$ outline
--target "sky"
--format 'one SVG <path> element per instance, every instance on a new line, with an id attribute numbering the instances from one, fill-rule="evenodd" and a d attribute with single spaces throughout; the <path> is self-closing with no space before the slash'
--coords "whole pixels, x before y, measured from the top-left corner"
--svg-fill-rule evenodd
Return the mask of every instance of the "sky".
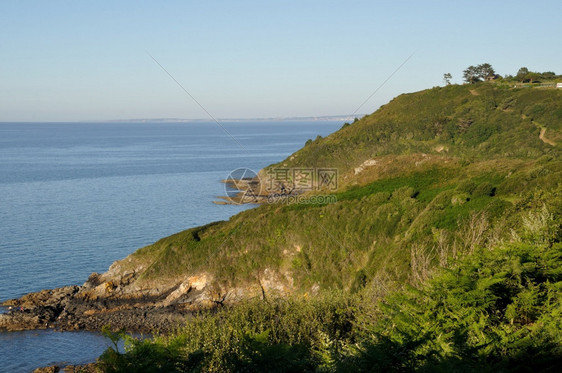
<path id="1" fill-rule="evenodd" d="M 207 110 L 214 118 L 247 118 L 325 116 L 372 112 L 399 94 L 443 85 L 443 73 L 452 73 L 454 83 L 462 83 L 462 72 L 467 66 L 488 62 L 501 74 L 515 74 L 522 65 L 533 71 L 552 71 L 562 74 L 561 20 L 562 4 L 559 0 L 547 1 L 373 1 L 290 1 L 29 1 L 0 2 L 0 121 L 76 121 L 145 118 L 208 118 Z M 185 92 L 150 56 L 154 57 L 189 94 Z"/>

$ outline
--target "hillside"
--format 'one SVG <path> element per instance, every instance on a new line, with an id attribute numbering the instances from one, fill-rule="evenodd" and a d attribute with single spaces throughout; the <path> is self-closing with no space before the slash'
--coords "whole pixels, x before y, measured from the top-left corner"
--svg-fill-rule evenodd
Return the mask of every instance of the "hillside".
<path id="1" fill-rule="evenodd" d="M 127 355 L 110 348 L 102 358 L 106 371 L 129 371 L 145 363 L 180 371 L 262 370 L 274 364 L 280 371 L 339 370 L 347 371 L 436 369 L 461 371 L 481 365 L 509 370 L 530 356 L 541 367 L 562 362 L 560 330 L 562 207 L 562 89 L 515 89 L 492 83 L 452 85 L 399 96 L 378 110 L 324 138 L 310 140 L 303 148 L 281 162 L 259 172 L 265 186 L 272 169 L 337 169 L 338 187 L 307 191 L 297 188 L 298 203 L 283 197 L 238 214 L 228 220 L 190 229 L 162 239 L 113 264 L 107 273 L 94 275 L 69 297 L 82 306 L 51 318 L 56 325 L 111 325 L 151 324 L 151 314 L 165 310 L 188 312 L 227 306 L 220 313 L 203 314 L 189 321 L 187 328 L 155 342 L 132 342 L 134 347 Z M 40 309 L 41 303 L 26 299 L 12 302 Z M 70 309 L 64 302 L 50 308 Z M 106 331 L 113 340 L 123 336 Z M 124 313 L 133 320 L 122 324 Z M 523 337 L 528 344 L 516 342 Z"/>
<path id="2" fill-rule="evenodd" d="M 339 169 L 340 184 L 335 196 L 338 202 L 327 204 L 267 204 L 234 216 L 230 220 L 178 233 L 140 250 L 121 263 L 124 268 L 138 268 L 138 286 L 168 279 L 170 286 L 180 278 L 204 273 L 222 298 L 237 287 L 253 284 L 257 290 L 306 293 L 314 289 L 352 289 L 389 272 L 397 281 L 415 277 L 411 262 L 413 247 L 423 255 L 438 243 L 450 251 L 463 251 L 491 240 L 506 240 L 530 207 L 544 205 L 558 217 L 562 211 L 558 203 L 562 166 L 559 146 L 542 141 L 539 136 L 543 127 L 549 140 L 557 141 L 562 134 L 562 90 L 509 89 L 485 83 L 467 86 L 449 86 L 400 96 L 375 112 L 323 139 L 317 139 L 274 167 L 327 167 Z M 486 227 L 478 242 L 468 242 L 466 229 L 478 223 Z"/>
<path id="3" fill-rule="evenodd" d="M 185 296 L 176 300 L 189 303 L 204 299 L 223 305 L 237 305 L 196 317 L 176 333 L 149 341 L 132 341 L 132 348 L 125 354 L 109 348 L 101 358 L 100 366 L 108 371 L 125 371 L 142 366 L 177 371 L 468 371 L 556 371 L 562 367 L 561 311 L 562 297 L 562 163 L 559 143 L 562 139 L 562 90 L 512 89 L 491 83 L 439 88 L 399 96 L 376 112 L 324 138 L 318 138 L 271 169 L 337 168 L 339 175 L 338 189 L 331 192 L 336 201 L 314 198 L 327 193 L 327 189 L 305 193 L 299 204 L 281 198 L 234 216 L 229 220 L 181 232 L 139 250 L 118 265 L 140 273 L 133 282 L 139 287 L 160 284 L 171 286 L 182 278 Z M 267 182 L 268 169 L 259 173 Z M 205 297 L 189 287 L 208 292 Z M 122 335 L 109 333 L 110 338 L 119 339 Z"/>
<path id="4" fill-rule="evenodd" d="M 488 160 L 492 158 L 510 158 L 535 159 L 544 154 L 559 154 L 559 149 L 553 148 L 539 139 L 540 129 L 547 128 L 547 137 L 555 141 L 562 139 L 562 90 L 548 89 L 512 89 L 507 86 L 490 83 L 481 83 L 469 85 L 452 85 L 398 96 L 373 114 L 343 128 L 324 139 L 320 138 L 312 142 L 281 163 L 290 166 L 321 167 L 338 167 L 345 172 L 357 167 L 366 159 L 390 155 L 422 153 L 429 154 L 445 154 L 449 156 L 472 160 Z"/>

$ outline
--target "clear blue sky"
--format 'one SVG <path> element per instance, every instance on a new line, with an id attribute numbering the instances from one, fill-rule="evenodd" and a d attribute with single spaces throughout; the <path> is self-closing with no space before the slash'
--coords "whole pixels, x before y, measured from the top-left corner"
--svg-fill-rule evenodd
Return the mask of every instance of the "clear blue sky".
<path id="1" fill-rule="evenodd" d="M 499 74 L 515 73 L 523 65 L 532 70 L 562 72 L 562 3 L 558 0 L 546 1 L 207 1 L 1 1 L 0 9 L 0 121 L 62 121 L 137 118 L 206 118 L 206 114 L 146 55 L 148 50 L 214 117 L 272 117 L 351 114 L 410 54 L 416 53 L 402 68 L 359 112 L 370 113 L 399 93 L 415 91 L 442 84 L 443 73 L 451 72 L 454 82 L 460 83 L 463 69 L 469 65 L 490 62 Z"/>

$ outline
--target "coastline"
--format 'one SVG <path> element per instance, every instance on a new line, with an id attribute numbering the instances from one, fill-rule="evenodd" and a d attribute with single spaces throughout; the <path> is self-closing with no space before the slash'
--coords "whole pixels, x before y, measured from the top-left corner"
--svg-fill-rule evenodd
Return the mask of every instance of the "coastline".
<path id="1" fill-rule="evenodd" d="M 241 284 L 220 289 L 213 281 L 212 275 L 204 273 L 194 274 L 187 278 L 177 278 L 149 283 L 142 283 L 141 276 L 145 267 L 130 268 L 131 257 L 127 257 L 112 264 L 107 272 L 102 274 L 92 273 L 84 285 L 74 285 L 28 293 L 19 298 L 6 300 L 0 304 L 0 331 L 17 331 L 43 329 L 52 329 L 60 331 L 101 331 L 104 326 L 109 326 L 114 330 L 124 330 L 131 333 L 163 333 L 175 330 L 185 324 L 186 319 L 195 312 L 205 311 L 241 300 L 265 295 L 263 291 L 282 294 L 292 291 L 289 287 L 277 284 L 272 286 L 262 285 L 274 282 L 284 275 L 272 272 L 263 275 L 258 287 L 252 284 Z M 259 176 L 253 178 L 220 180 L 238 192 L 229 196 L 219 196 L 220 201 L 213 201 L 217 204 L 261 204 L 271 202 L 271 197 L 279 198 L 280 189 L 266 190 Z M 306 195 L 306 191 L 294 188 L 289 195 Z M 259 174 L 264 175 L 263 169 Z"/>
<path id="2" fill-rule="evenodd" d="M 285 275 L 266 268 L 256 282 L 241 282 L 229 285 L 217 283 L 210 273 L 200 273 L 154 281 L 146 281 L 142 275 L 145 269 L 142 264 L 132 270 L 129 267 L 136 264 L 132 258 L 128 257 L 114 263 L 107 272 L 101 274 L 93 273 L 82 286 L 76 285 L 30 293 L 20 298 L 8 300 L 1 304 L 5 307 L 9 307 L 8 312 L 0 315 L 0 331 L 15 331 L 45 329 L 52 329 L 60 331 L 101 331 L 103 327 L 109 326 L 113 330 L 123 330 L 130 333 L 162 333 L 178 330 L 194 313 L 207 312 L 220 307 L 236 304 L 242 300 L 275 295 L 285 295 L 293 292 L 292 283 L 287 280 Z"/>
<path id="3" fill-rule="evenodd" d="M 105 162 L 95 169 L 98 178 L 79 183 L 67 182 L 62 194 L 57 180 L 44 182 L 48 190 L 38 190 L 33 200 L 38 200 L 52 189 L 59 193 L 47 206 L 37 212 L 30 202 L 30 212 L 22 206 L 12 211 L 14 225 L 3 226 L 14 234 L 5 236 L 8 241 L 23 235 L 16 230 L 25 224 L 16 225 L 20 220 L 32 225 L 25 217 L 35 211 L 37 220 L 44 220 L 63 208 L 69 212 L 61 215 L 64 229 L 57 229 L 56 225 L 41 224 L 39 231 L 55 250 L 45 252 L 46 258 L 37 254 L 37 249 L 31 249 L 31 264 L 20 259 L 26 252 L 18 249 L 13 264 L 5 272 L 2 301 L 8 307 L 0 308 L 0 328 L 9 339 L 9 330 L 29 331 L 29 340 L 25 340 L 26 351 L 37 352 L 25 367 L 45 365 L 57 358 L 45 358 L 45 342 L 38 342 L 32 330 L 59 331 L 98 331 L 108 323 L 115 329 L 124 328 L 132 332 L 162 332 L 175 329 L 195 312 L 204 312 L 236 299 L 237 294 L 214 294 L 211 284 L 205 289 L 196 284 L 180 287 L 186 280 L 183 275 L 165 284 L 147 284 L 136 290 L 130 287 L 123 294 L 121 290 L 127 287 L 119 276 L 108 278 L 93 287 L 84 283 L 92 271 L 103 273 L 114 263 L 159 239 L 198 225 L 225 220 L 251 206 L 247 206 L 240 209 L 235 206 L 212 207 L 213 196 L 224 193 L 224 186 L 219 181 L 227 176 L 229 171 L 241 165 L 257 170 L 280 159 L 278 153 L 292 154 L 310 134 L 299 126 L 295 131 L 281 136 L 283 142 L 265 145 L 249 141 L 247 145 L 264 155 L 258 160 L 247 158 L 230 160 L 228 151 L 219 152 L 221 166 L 211 174 L 199 175 L 199 169 L 206 167 L 206 163 L 197 161 L 193 169 L 186 166 L 183 158 L 207 159 L 205 154 L 192 151 L 192 147 L 180 148 L 147 145 L 133 137 L 132 145 L 143 148 L 143 154 L 138 160 L 138 166 L 148 170 L 140 176 L 126 177 L 125 182 L 110 175 L 107 182 Z M 201 137 L 204 144 L 220 144 L 219 149 L 228 149 L 231 139 L 215 139 L 213 128 L 163 125 L 142 127 L 154 138 L 168 144 L 169 134 L 191 145 L 193 127 Z M 181 174 L 160 174 L 161 169 L 144 161 L 145 155 L 155 153 L 166 155 L 166 159 L 182 160 L 170 165 L 176 170 L 183 166 Z M 268 138 L 285 125 L 281 123 L 265 127 L 233 125 L 234 132 Z M 83 138 L 87 144 L 116 131 L 130 131 L 129 126 L 114 125 L 101 132 L 96 129 L 94 138 Z M 5 352 L 8 366 L 19 366 L 18 350 L 7 345 Z M 70 141 L 81 140 L 84 127 L 58 126 L 68 132 Z M 143 216 L 133 223 L 127 218 L 140 210 L 156 211 L 156 218 Z M 55 152 L 78 162 L 92 157 L 88 151 L 82 156 L 57 150 Z M 325 135 L 337 127 L 331 124 L 326 126 L 319 123 L 309 127 Z M 102 206 L 94 202 L 101 198 L 116 210 L 108 218 Z M 159 192 L 163 187 L 172 188 L 173 193 L 164 193 L 165 199 L 145 198 Z M 46 125 L 37 129 L 43 138 L 52 126 Z M 74 259 L 68 255 L 74 247 L 81 254 Z M 77 285 L 78 290 L 72 290 L 65 296 L 67 285 Z M 195 190 L 194 198 L 185 196 L 185 189 Z M 74 201 L 81 196 L 79 192 L 84 192 L 83 206 Z M 101 193 L 92 198 L 89 188 L 94 188 Z M 36 274 L 49 281 L 31 281 Z M 73 206 L 68 206 L 66 196 L 73 196 Z M 128 147 L 124 149 L 125 155 L 136 156 Z M 85 213 L 92 206 L 96 208 L 90 215 Z M 146 201 L 147 205 L 139 207 L 138 201 Z M 27 126 L 20 126 L 17 131 L 27 130 Z M 159 291 L 149 292 L 151 285 Z M 27 265 L 26 271 L 16 265 Z M 176 294 L 168 299 L 168 295 L 176 290 Z M 201 146 L 199 136 L 196 149 Z M 242 284 L 248 290 L 252 285 Z M 250 296 L 260 292 L 252 290 Z M 52 169 L 45 167 L 45 174 Z M 60 175 L 51 171 L 48 175 Z M 23 182 L 28 179 L 14 179 Z M 174 300 L 175 295 L 183 297 Z M 115 147 L 121 149 L 123 144 Z"/>
<path id="4" fill-rule="evenodd" d="M 8 307 L 8 312 L 0 315 L 0 331 L 16 331 L 46 329 L 53 329 L 59 331 L 101 331 L 103 327 L 108 325 L 114 330 L 125 330 L 131 333 L 150 333 L 171 331 L 182 325 L 193 311 L 186 306 L 173 304 L 167 305 L 158 304 L 162 297 L 154 296 L 141 296 L 125 298 L 113 297 L 101 297 L 94 299 L 89 299 L 84 295 L 88 285 L 76 286 L 76 285 L 28 294 L 20 298 L 6 301 L 2 303 L 4 307 Z"/>

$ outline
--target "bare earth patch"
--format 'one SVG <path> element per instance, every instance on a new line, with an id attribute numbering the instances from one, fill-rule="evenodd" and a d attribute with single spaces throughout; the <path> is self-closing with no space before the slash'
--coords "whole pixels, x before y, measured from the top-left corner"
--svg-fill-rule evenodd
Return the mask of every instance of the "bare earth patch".
<path id="1" fill-rule="evenodd" d="M 542 127 L 540 133 L 539 137 L 541 141 L 548 144 L 552 146 L 556 146 L 556 142 L 555 142 L 551 140 L 546 138 L 545 135 L 547 129 L 544 127 Z"/>

